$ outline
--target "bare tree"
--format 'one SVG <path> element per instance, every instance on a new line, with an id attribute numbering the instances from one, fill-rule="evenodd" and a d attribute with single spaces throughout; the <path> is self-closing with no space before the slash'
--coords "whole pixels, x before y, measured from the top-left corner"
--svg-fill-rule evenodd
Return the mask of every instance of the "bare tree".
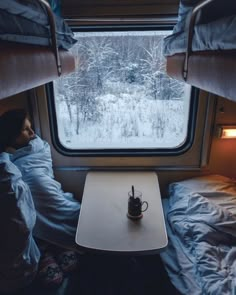
<path id="1" fill-rule="evenodd" d="M 162 41 L 160 38 L 156 38 L 151 41 L 148 50 L 147 48 L 143 48 L 144 51 L 146 56 L 145 58 L 141 59 L 144 65 L 142 72 L 143 77 L 145 82 L 150 90 L 152 95 L 154 99 L 158 99 L 159 96 L 160 98 L 161 86 L 161 79 L 163 75 L 165 67 L 164 59 L 162 53 Z"/>
<path id="2" fill-rule="evenodd" d="M 105 79 L 110 76 L 113 70 L 110 61 L 115 53 L 110 40 L 108 39 L 110 38 L 103 38 L 96 37 L 92 38 L 86 43 L 88 59 L 88 70 L 91 74 L 89 75 L 93 76 L 94 74 L 96 81 L 96 86 L 99 91 L 103 88 L 103 83 Z M 93 70 L 93 74 L 91 73 Z"/>

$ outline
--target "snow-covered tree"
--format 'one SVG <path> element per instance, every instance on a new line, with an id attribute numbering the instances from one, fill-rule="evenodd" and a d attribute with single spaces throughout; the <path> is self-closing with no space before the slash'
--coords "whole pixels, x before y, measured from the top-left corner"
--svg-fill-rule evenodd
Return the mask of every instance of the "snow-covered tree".
<path id="1" fill-rule="evenodd" d="M 95 38 L 90 38 L 86 43 L 86 47 L 88 59 L 87 61 L 88 63 L 88 71 L 90 72 L 90 76 L 95 78 L 96 84 L 96 88 L 101 91 L 103 87 L 103 82 L 110 76 L 113 71 L 112 64 L 111 66 L 110 60 L 112 59 L 112 55 L 115 54 L 115 53 L 110 40 L 108 38 L 104 38 L 94 37 Z"/>
<path id="2" fill-rule="evenodd" d="M 162 39 L 160 38 L 154 38 L 156 39 L 152 39 L 150 43 L 149 48 L 145 47 L 143 49 L 145 53 L 145 57 L 141 60 L 143 63 L 143 69 L 142 73 L 145 82 L 155 100 L 159 98 L 160 100 L 161 96 L 162 84 L 161 78 L 162 78 L 164 73 L 165 65 L 164 59 L 162 54 Z"/>

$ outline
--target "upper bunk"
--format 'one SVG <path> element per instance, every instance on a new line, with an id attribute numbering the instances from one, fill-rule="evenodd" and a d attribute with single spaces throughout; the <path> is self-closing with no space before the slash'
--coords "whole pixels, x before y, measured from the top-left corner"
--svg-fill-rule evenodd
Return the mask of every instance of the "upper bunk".
<path id="1" fill-rule="evenodd" d="M 204 90 L 232 100 L 236 100 L 236 9 L 235 0 L 229 0 L 225 1 L 217 0 L 206 0 L 202 1 L 196 0 L 181 0 L 179 8 L 178 22 L 174 28 L 173 33 L 164 40 L 164 52 L 167 62 L 167 74 L 173 78 L 180 80 Z"/>
<path id="2" fill-rule="evenodd" d="M 73 33 L 60 16 L 55 15 L 52 11 L 50 5 L 44 0 L 26 0 L 22 1 L 16 0 L 0 1 L 0 99 L 8 97 L 52 81 L 60 76 L 74 71 L 75 67 L 75 62 L 74 57 L 69 50 L 76 41 L 73 37 Z"/>

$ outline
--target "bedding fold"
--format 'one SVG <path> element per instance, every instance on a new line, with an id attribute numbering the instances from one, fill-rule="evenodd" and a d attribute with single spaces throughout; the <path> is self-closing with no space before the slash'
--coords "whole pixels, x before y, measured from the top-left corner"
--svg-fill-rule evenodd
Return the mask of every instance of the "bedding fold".
<path id="1" fill-rule="evenodd" d="M 52 161 L 50 147 L 48 143 L 37 136 L 36 138 L 30 141 L 29 145 L 17 150 L 12 156 L 12 162 L 18 167 L 22 174 L 23 179 L 28 185 L 31 191 L 33 198 L 37 214 L 36 222 L 33 233 L 38 238 L 44 240 L 62 247 L 74 249 L 77 248 L 75 241 L 75 237 L 78 220 L 80 209 L 80 204 L 73 196 L 73 194 L 63 191 L 60 183 L 55 180 L 52 167 Z"/>
<path id="2" fill-rule="evenodd" d="M 22 175 L 18 168 L 10 161 L 10 155 L 7 153 L 0 153 L 0 221 L 1 229 L 0 258 L 0 292 L 12 292 L 29 284 L 35 277 L 40 256 L 39 250 L 33 238 L 32 234 L 36 219 L 36 214 L 31 193 L 27 184 L 22 179 Z"/>
<path id="3" fill-rule="evenodd" d="M 194 279 L 198 288 L 192 291 L 192 294 L 200 294 L 215 295 L 227 294 L 231 295 L 235 294 L 236 288 L 236 205 L 236 187 L 235 182 L 227 178 L 216 176 L 210 176 L 172 184 L 170 186 L 170 197 L 165 212 L 167 225 L 167 231 L 177 254 L 177 258 L 184 257 L 189 260 L 187 264 L 180 262 L 180 268 L 182 273 L 184 269 Z M 185 294 L 186 289 L 181 288 L 181 281 L 178 277 L 178 273 L 174 273 L 170 263 L 173 258 L 173 249 L 170 248 L 161 256 L 168 269 L 172 276 L 173 283 Z M 189 272 L 190 266 L 191 265 L 193 272 Z M 183 281 L 187 284 L 187 280 Z"/>
<path id="4" fill-rule="evenodd" d="M 206 24 L 199 24 L 194 27 L 194 33 L 192 43 L 192 51 L 198 51 L 221 50 L 229 50 L 236 49 L 236 42 L 235 44 L 236 36 L 236 15 L 232 15 L 234 16 L 225 17 Z M 187 38 L 188 30 L 184 31 L 171 34 L 164 39 L 163 48 L 163 52 L 165 56 L 170 56 L 178 53 L 182 53 L 186 52 L 187 48 Z"/>
<path id="5" fill-rule="evenodd" d="M 197 13 L 194 26 L 193 37 L 191 47 L 192 51 L 208 51 L 231 50 L 236 49 L 236 42 L 235 44 L 236 36 L 236 6 L 234 0 L 227 0 L 227 4 L 220 0 L 217 0 L 210 2 Z M 203 1 L 199 0 L 180 0 L 178 14 L 177 24 L 174 26 L 172 34 L 166 37 L 163 44 L 163 52 L 165 56 L 170 56 L 179 53 L 185 53 L 187 49 L 187 42 L 190 20 L 194 8 Z"/>
<path id="6" fill-rule="evenodd" d="M 6 1 L 0 1 L 0 40 L 14 42 L 30 44 L 44 46 L 51 46 L 51 37 L 50 25 L 47 12 L 44 6 L 40 2 L 35 0 L 33 1 L 8 0 Z M 57 43 L 58 47 L 64 49 L 68 50 L 77 42 L 72 31 L 65 21 L 61 17 L 54 14 L 55 27 Z"/>

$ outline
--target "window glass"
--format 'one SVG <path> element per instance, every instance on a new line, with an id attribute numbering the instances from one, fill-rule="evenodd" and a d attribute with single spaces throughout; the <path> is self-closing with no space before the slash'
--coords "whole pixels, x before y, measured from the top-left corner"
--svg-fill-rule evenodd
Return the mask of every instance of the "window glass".
<path id="1" fill-rule="evenodd" d="M 179 147 L 185 143 L 187 137 L 189 116 L 190 94 L 190 88 L 187 84 L 179 82 L 167 76 L 165 72 L 165 59 L 162 53 L 162 46 L 163 38 L 172 32 L 168 31 L 128 31 L 110 32 L 75 32 L 78 42 L 72 49 L 76 57 L 77 68 L 75 72 L 59 79 L 54 82 L 55 105 L 58 129 L 58 137 L 61 145 L 68 149 L 84 150 L 115 149 L 123 150 L 134 149 L 173 149 Z"/>

